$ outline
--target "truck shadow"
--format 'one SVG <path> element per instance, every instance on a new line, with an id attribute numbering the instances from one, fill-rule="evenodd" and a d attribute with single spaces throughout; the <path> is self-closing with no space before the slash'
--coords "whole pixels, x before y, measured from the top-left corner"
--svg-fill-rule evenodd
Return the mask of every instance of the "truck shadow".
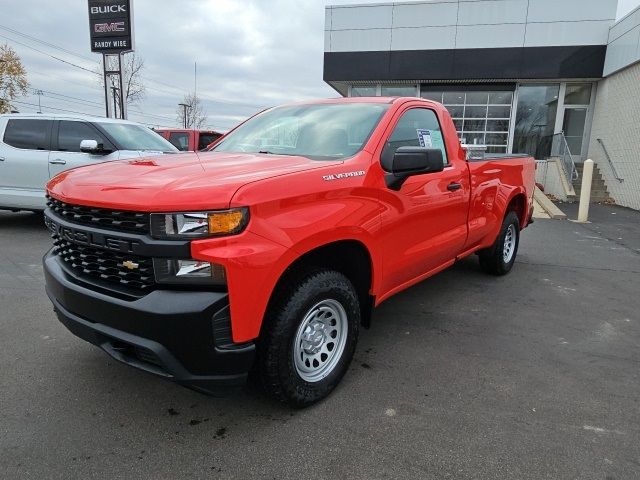
<path id="1" fill-rule="evenodd" d="M 165 425 L 176 432 L 207 432 L 207 436 L 223 437 L 233 429 L 249 429 L 252 422 L 285 423 L 306 412 L 336 408 L 335 403 L 352 396 L 359 388 L 360 381 L 370 381 L 362 376 L 374 374 L 379 365 L 392 365 L 393 361 L 385 351 L 389 344 L 389 338 L 403 338 L 407 330 L 428 348 L 430 343 L 452 341 L 437 335 L 451 326 L 446 315 L 437 315 L 438 308 L 444 308 L 457 297 L 482 287 L 489 277 L 482 273 L 475 259 L 466 259 L 436 277 L 427 280 L 393 297 L 376 310 L 371 330 L 361 330 L 360 341 L 351 368 L 342 383 L 328 399 L 307 410 L 292 410 L 267 397 L 253 378 L 239 391 L 219 397 L 205 395 L 118 363 L 99 350 L 79 342 L 64 358 L 70 369 L 77 369 L 79 364 L 84 366 L 79 376 L 66 378 L 67 391 L 78 391 L 78 386 L 91 393 L 87 401 L 102 412 L 102 421 L 117 421 L 125 411 L 128 423 L 121 428 L 138 429 L 149 423 Z"/>
<path id="2" fill-rule="evenodd" d="M 43 219 L 43 214 L 40 212 L 12 212 L 0 210 L 0 230 L 13 229 L 16 233 L 25 232 L 31 232 L 39 230 L 46 230 Z"/>

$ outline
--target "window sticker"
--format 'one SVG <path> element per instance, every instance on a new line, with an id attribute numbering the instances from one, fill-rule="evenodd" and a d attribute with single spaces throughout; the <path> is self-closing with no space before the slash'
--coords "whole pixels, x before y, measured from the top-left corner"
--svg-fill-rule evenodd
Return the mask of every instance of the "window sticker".
<path id="1" fill-rule="evenodd" d="M 437 130 L 421 129 L 417 129 L 418 138 L 421 147 L 438 149 L 442 150 L 441 151 L 446 164 L 447 157 L 443 137 L 441 131 Z"/>
<path id="2" fill-rule="evenodd" d="M 417 129 L 417 133 L 419 142 L 421 147 L 432 148 L 431 130 L 423 129 Z"/>

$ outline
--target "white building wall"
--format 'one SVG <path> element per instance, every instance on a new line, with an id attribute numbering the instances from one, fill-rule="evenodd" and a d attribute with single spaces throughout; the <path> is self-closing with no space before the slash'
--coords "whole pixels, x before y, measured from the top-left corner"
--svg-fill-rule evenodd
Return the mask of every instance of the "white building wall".
<path id="1" fill-rule="evenodd" d="M 609 32 L 607 51 L 603 75 L 607 76 L 633 63 L 640 61 L 640 7 L 627 15 L 613 26 L 611 28 Z"/>
<path id="2" fill-rule="evenodd" d="M 635 209 L 640 210 L 640 62 L 611 75 L 599 83 L 589 148 L 589 155 L 599 167 L 611 196 L 617 204 Z M 602 148 L 598 142 L 598 138 L 602 139 L 608 151 L 615 169 L 624 182 L 619 182 L 615 177 Z"/>
<path id="3" fill-rule="evenodd" d="M 606 45 L 609 38 L 609 28 L 614 22 L 618 0 L 433 0 L 408 3 L 386 3 L 370 5 L 339 5 L 326 7 L 325 28 L 325 52 L 391 50 L 429 50 L 467 48 L 485 48 L 577 45 Z"/>

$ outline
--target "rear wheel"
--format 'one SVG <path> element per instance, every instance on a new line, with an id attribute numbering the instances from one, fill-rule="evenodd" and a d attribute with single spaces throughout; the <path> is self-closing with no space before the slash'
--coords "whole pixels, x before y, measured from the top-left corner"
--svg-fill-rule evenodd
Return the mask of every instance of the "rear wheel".
<path id="1" fill-rule="evenodd" d="M 318 270 L 298 275 L 277 293 L 266 319 L 261 338 L 258 345 L 258 368 L 261 381 L 267 392 L 279 400 L 296 407 L 308 406 L 326 397 L 342 379 L 352 359 L 357 341 L 360 321 L 360 310 L 357 293 L 351 282 L 341 273 L 329 270 Z"/>
<path id="2" fill-rule="evenodd" d="M 510 211 L 504 218 L 499 235 L 493 245 L 487 249 L 479 252 L 480 264 L 483 270 L 489 274 L 498 275 L 506 275 L 512 268 L 516 258 L 519 242 L 520 226 L 518 216 L 514 211 Z"/>

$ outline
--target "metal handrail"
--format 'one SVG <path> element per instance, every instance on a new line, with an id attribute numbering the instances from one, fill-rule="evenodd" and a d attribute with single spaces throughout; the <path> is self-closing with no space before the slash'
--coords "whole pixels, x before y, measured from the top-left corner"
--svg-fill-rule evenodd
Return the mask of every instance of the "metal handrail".
<path id="1" fill-rule="evenodd" d="M 567 181 L 570 183 L 578 179 L 579 175 L 567 141 L 563 131 L 553 135 L 552 148 L 551 155 L 559 158 Z"/>
<path id="2" fill-rule="evenodd" d="M 600 144 L 604 152 L 609 164 L 613 174 L 616 179 L 620 183 L 624 182 L 624 179 L 618 175 L 617 171 L 613 163 L 607 150 L 603 140 L 599 138 L 597 138 L 598 143 Z"/>

